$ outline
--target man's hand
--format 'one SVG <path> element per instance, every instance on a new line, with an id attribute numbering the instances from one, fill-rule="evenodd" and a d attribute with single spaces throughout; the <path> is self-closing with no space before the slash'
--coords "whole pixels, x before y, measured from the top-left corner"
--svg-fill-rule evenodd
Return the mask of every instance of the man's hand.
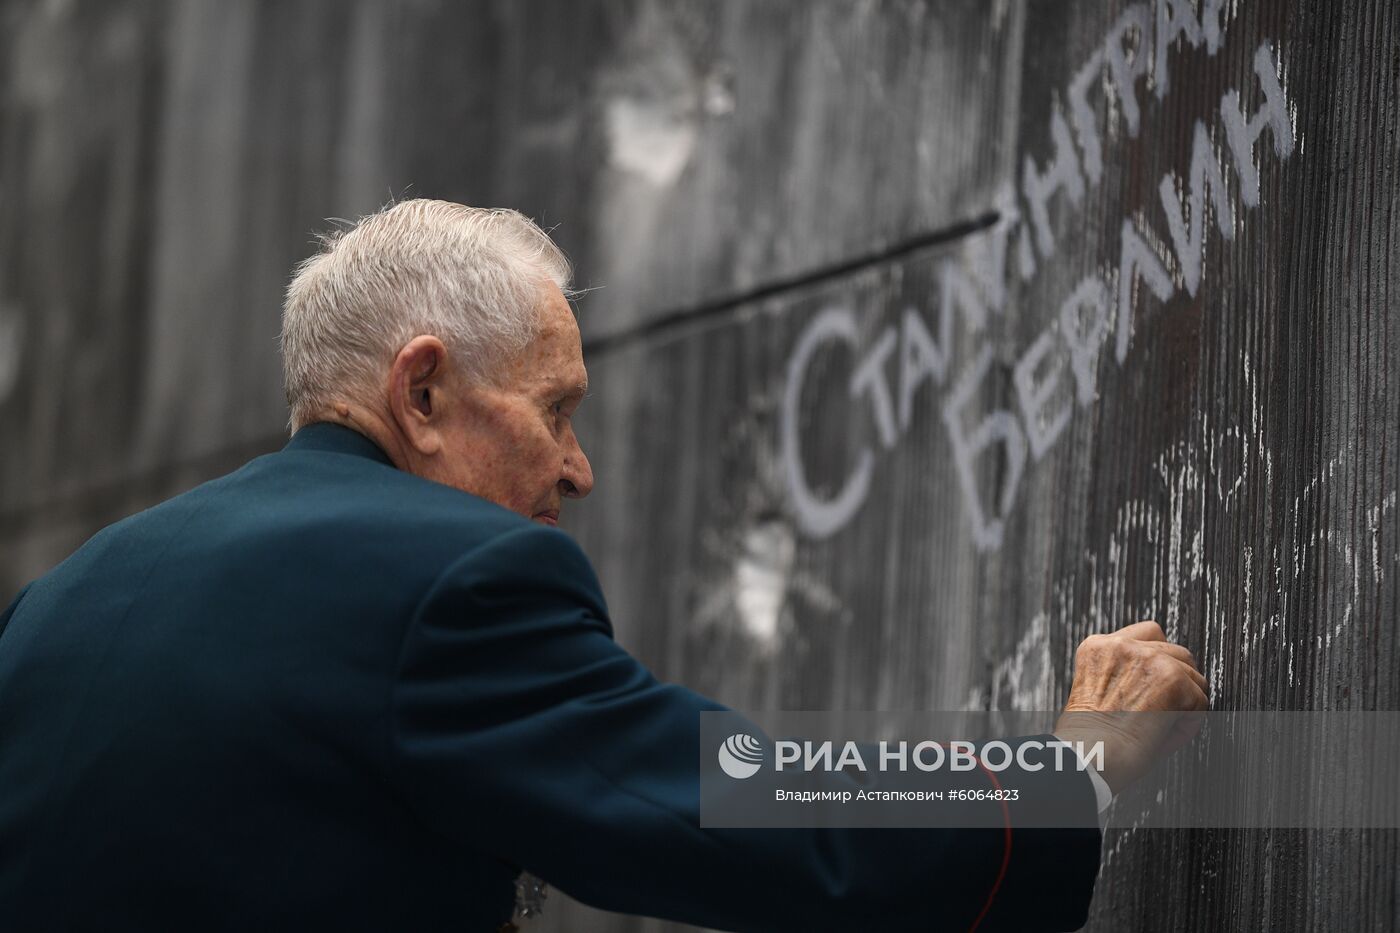
<path id="1" fill-rule="evenodd" d="M 1208 703 L 1205 679 L 1187 648 L 1168 642 L 1156 621 L 1143 621 L 1106 635 L 1093 635 L 1083 641 L 1076 652 L 1074 676 L 1069 699 L 1054 731 L 1062 739 L 1091 746 L 1098 741 L 1104 741 L 1103 778 L 1115 794 L 1147 772 L 1157 761 L 1189 742 L 1199 729 Z"/>

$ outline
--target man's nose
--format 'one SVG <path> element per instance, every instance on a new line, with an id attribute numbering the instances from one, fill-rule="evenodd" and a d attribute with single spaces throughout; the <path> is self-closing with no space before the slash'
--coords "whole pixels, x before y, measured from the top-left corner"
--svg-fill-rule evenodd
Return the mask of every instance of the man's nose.
<path id="1" fill-rule="evenodd" d="M 575 438 L 570 437 L 571 443 L 565 454 L 560 486 L 562 495 L 568 498 L 583 498 L 591 492 L 593 487 L 593 477 L 589 461 Z"/>

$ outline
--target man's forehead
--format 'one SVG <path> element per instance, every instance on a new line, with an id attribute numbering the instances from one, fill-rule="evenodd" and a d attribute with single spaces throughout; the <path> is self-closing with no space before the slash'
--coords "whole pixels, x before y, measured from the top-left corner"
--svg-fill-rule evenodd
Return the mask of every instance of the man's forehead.
<path id="1" fill-rule="evenodd" d="M 572 308 L 557 287 L 552 287 L 552 294 L 545 304 L 539 331 L 528 354 L 535 357 L 537 371 L 553 390 L 563 393 L 587 394 L 588 376 L 582 357 L 580 334 Z"/>
<path id="2" fill-rule="evenodd" d="M 532 380 L 548 386 L 550 390 L 559 393 L 587 393 L 589 378 L 581 359 L 576 355 L 570 356 L 562 354 L 539 360 Z"/>

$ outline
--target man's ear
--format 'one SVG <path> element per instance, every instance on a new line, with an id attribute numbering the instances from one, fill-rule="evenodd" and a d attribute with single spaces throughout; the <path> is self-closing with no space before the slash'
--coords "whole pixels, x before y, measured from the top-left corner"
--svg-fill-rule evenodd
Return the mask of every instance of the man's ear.
<path id="1" fill-rule="evenodd" d="M 389 374 L 388 399 L 390 412 L 406 442 L 421 455 L 429 456 L 437 453 L 443 443 L 440 435 L 442 404 L 446 400 L 445 389 L 448 379 L 447 352 L 445 346 L 436 336 L 421 335 L 408 342 L 396 355 Z"/>

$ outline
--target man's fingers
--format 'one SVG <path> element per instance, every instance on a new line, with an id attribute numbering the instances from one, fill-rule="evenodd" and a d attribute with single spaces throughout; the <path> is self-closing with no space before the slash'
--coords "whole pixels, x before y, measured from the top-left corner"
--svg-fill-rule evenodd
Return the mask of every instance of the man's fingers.
<path id="1" fill-rule="evenodd" d="M 1155 641 L 1160 642 L 1166 640 L 1165 633 L 1157 622 L 1149 620 L 1140 622 L 1125 627 L 1112 634 L 1118 636 L 1146 641 Z"/>
<path id="2" fill-rule="evenodd" d="M 1180 645 L 1169 642 L 1154 643 L 1155 647 L 1188 665 L 1193 668 L 1197 667 L 1194 656 L 1190 650 Z"/>
<path id="3" fill-rule="evenodd" d="M 1190 651 L 1181 646 L 1169 643 L 1162 643 L 1157 646 L 1160 653 L 1171 658 L 1184 669 L 1190 677 L 1203 692 L 1207 689 L 1207 680 L 1203 674 L 1196 665 Z"/>
<path id="4" fill-rule="evenodd" d="M 1180 709 L 1187 711 L 1205 711 L 1209 705 L 1209 701 L 1206 691 L 1206 684 L 1204 676 L 1192 669 L 1191 673 L 1195 675 L 1190 681 L 1183 681 L 1181 690 Z"/>
<path id="5" fill-rule="evenodd" d="M 1191 665 L 1183 662 L 1183 666 L 1191 678 L 1203 694 L 1208 694 L 1208 687 L 1206 678 L 1198 669 Z"/>

